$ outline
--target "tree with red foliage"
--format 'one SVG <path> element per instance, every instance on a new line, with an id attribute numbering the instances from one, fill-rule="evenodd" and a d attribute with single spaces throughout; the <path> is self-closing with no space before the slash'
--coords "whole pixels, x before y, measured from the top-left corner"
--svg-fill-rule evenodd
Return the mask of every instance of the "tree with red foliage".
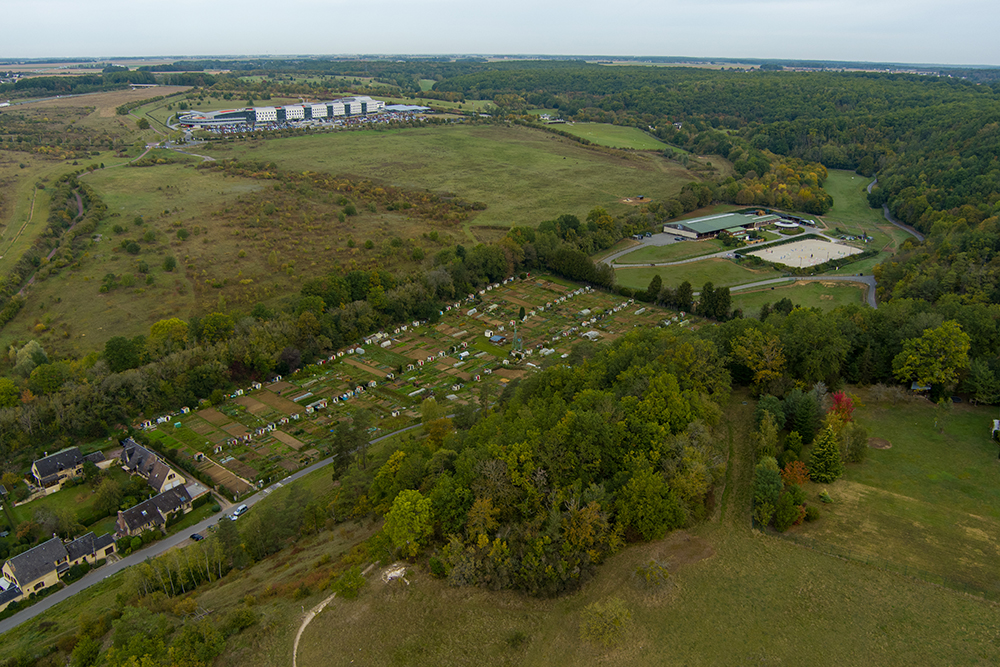
<path id="1" fill-rule="evenodd" d="M 841 391 L 833 394 L 832 397 L 833 404 L 829 411 L 836 414 L 842 418 L 844 423 L 853 421 L 853 414 L 855 407 L 852 398 Z"/>
<path id="2" fill-rule="evenodd" d="M 781 477 L 785 486 L 797 485 L 802 486 L 810 479 L 808 470 L 804 462 L 800 461 L 790 461 L 781 473 Z"/>

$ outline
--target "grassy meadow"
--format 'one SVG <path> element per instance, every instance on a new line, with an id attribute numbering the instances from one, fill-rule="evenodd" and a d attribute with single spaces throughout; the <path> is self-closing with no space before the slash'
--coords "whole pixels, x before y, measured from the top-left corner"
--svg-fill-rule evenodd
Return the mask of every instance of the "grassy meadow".
<path id="1" fill-rule="evenodd" d="M 620 268 L 616 270 L 618 284 L 637 289 L 646 289 L 654 275 L 660 275 L 664 285 L 674 288 L 687 279 L 697 292 L 707 282 L 712 282 L 715 287 L 724 287 L 749 283 L 780 277 L 780 273 L 770 268 L 750 268 L 742 266 L 731 260 L 725 259 L 706 259 L 706 260 L 673 266 L 634 268 Z"/>
<path id="2" fill-rule="evenodd" d="M 656 262 L 669 262 L 716 253 L 726 249 L 721 241 L 714 239 L 700 241 L 685 241 L 662 246 L 644 246 L 631 253 L 621 257 L 615 261 L 615 265 L 645 264 Z"/>
<path id="3" fill-rule="evenodd" d="M 990 440 L 989 431 L 997 412 L 995 407 L 951 403 L 946 411 L 917 396 L 898 403 L 876 400 L 870 392 L 858 391 L 864 406 L 856 412 L 856 419 L 870 429 L 872 436 L 890 444 L 888 449 L 871 448 L 863 465 L 849 465 L 845 477 L 832 485 L 809 484 L 810 497 L 827 487 L 834 503 L 821 506 L 824 516 L 820 521 L 797 528 L 799 534 L 847 550 L 859 558 L 888 561 L 897 567 L 945 578 L 957 586 L 990 593 L 1000 598 L 1000 541 L 1000 463 L 997 459 L 997 445 Z"/>
<path id="4" fill-rule="evenodd" d="M 817 308 L 828 311 L 843 305 L 864 303 L 864 293 L 859 285 L 840 282 L 819 282 L 809 281 L 763 288 L 759 290 L 732 292 L 732 308 L 741 308 L 746 316 L 755 316 L 766 302 L 772 304 L 786 297 L 797 305 L 809 308 Z"/>
<path id="5" fill-rule="evenodd" d="M 582 123 L 569 123 L 557 126 L 559 130 L 588 140 L 596 144 L 609 147 L 638 150 L 662 150 L 667 149 L 668 145 L 635 127 L 621 126 L 604 123 Z"/>
<path id="6" fill-rule="evenodd" d="M 683 184 L 695 179 L 689 172 L 659 156 L 618 156 L 592 150 L 564 138 L 527 128 L 464 124 L 392 131 L 356 131 L 327 133 L 260 142 L 234 142 L 202 147 L 198 150 L 218 158 L 250 158 L 275 162 L 279 167 L 300 171 L 308 170 L 355 175 L 407 188 L 454 193 L 467 200 L 485 202 L 488 207 L 475 218 L 474 225 L 534 225 L 568 212 L 583 218 L 597 205 L 617 214 L 629 209 L 618 200 L 641 193 L 655 200 L 675 195 Z"/>

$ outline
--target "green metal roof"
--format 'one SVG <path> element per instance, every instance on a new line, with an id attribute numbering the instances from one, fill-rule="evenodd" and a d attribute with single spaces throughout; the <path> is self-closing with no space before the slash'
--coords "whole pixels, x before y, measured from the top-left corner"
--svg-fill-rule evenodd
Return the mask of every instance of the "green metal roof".
<path id="1" fill-rule="evenodd" d="M 729 213 L 687 220 L 679 221 L 672 224 L 685 228 L 700 235 L 705 234 L 713 233 L 731 228 L 741 228 L 753 224 L 754 221 L 752 217 L 737 213 Z"/>

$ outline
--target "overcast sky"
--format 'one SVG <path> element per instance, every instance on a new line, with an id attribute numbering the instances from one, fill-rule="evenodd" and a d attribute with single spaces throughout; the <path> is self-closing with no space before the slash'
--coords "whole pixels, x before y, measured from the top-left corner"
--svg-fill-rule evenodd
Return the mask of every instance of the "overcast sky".
<path id="1" fill-rule="evenodd" d="M 637 0 L 622 2 L 587 0 L 510 0 L 486 2 L 467 0 L 194 0 L 4 0 L 0 7 L 3 26 L 0 58 L 290 54 L 573 54 L 694 56 L 738 59 L 742 57 L 792 59 L 1000 65 L 1000 40 L 994 35 L 1000 23 L 1000 2 L 989 0 Z"/>

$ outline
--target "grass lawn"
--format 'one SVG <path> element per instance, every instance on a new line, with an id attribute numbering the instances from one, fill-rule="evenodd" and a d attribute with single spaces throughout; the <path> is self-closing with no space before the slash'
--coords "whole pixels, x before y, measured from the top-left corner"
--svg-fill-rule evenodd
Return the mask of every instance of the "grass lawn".
<path id="1" fill-rule="evenodd" d="M 706 260 L 675 266 L 617 269 L 616 274 L 618 284 L 637 289 L 646 289 L 654 275 L 659 274 L 665 286 L 675 287 L 685 280 L 690 282 L 696 292 L 707 282 L 712 282 L 715 287 L 722 287 L 750 283 L 780 277 L 780 273 L 770 268 L 745 268 L 728 259 L 706 259 Z"/>
<path id="2" fill-rule="evenodd" d="M 213 508 L 216 503 L 214 499 L 211 499 L 203 505 L 185 515 L 183 519 L 176 524 L 171 526 L 167 531 L 171 534 L 182 533 L 187 530 L 192 526 L 213 515 Z"/>
<path id="3" fill-rule="evenodd" d="M 635 127 L 620 126 L 604 123 L 573 123 L 557 126 L 559 130 L 584 138 L 596 144 L 616 148 L 622 148 L 638 150 L 662 150 L 668 148 L 668 145 Z"/>
<path id="4" fill-rule="evenodd" d="M 870 449 L 865 464 L 849 466 L 844 478 L 827 487 L 835 503 L 821 506 L 824 517 L 799 529 L 804 535 L 848 550 L 861 557 L 891 561 L 896 565 L 944 577 L 959 585 L 1000 596 L 1000 537 L 1000 463 L 997 459 L 997 446 L 989 439 L 989 430 L 997 408 L 956 404 L 945 414 L 923 398 L 896 404 L 874 402 L 868 392 L 859 392 L 866 405 L 855 413 L 858 421 L 871 429 L 872 436 L 890 442 L 890 449 Z M 810 484 L 809 494 L 814 495 L 821 486 Z"/>
<path id="5" fill-rule="evenodd" d="M 475 225 L 533 225 L 569 212 L 583 219 L 596 205 L 618 214 L 629 209 L 618 200 L 640 193 L 657 200 L 675 195 L 683 184 L 695 178 L 680 166 L 657 155 L 612 156 L 547 133 L 521 127 L 456 125 L 394 131 L 344 131 L 264 141 L 206 146 L 200 151 L 221 158 L 251 157 L 274 162 L 285 169 L 322 171 L 338 174 L 353 174 L 409 188 L 451 192 L 468 201 L 484 201 L 488 207 L 473 220 Z"/>
<path id="6" fill-rule="evenodd" d="M 81 485 L 70 488 L 65 488 L 57 492 L 26 504 L 13 508 L 14 515 L 18 523 L 29 520 L 37 510 L 44 509 L 56 513 L 66 510 L 70 510 L 78 516 L 90 514 L 97 496 L 88 485 Z M 126 483 L 130 476 L 117 466 L 113 466 L 105 472 L 121 484 Z"/>
<path id="7" fill-rule="evenodd" d="M 850 283 L 834 282 L 823 283 L 810 281 L 785 285 L 777 285 L 754 291 L 740 291 L 732 293 L 732 308 L 741 308 L 746 316 L 755 316 L 766 302 L 772 304 L 784 298 L 789 298 L 794 304 L 806 307 L 815 307 L 828 311 L 840 306 L 855 303 L 862 303 L 864 292 L 859 286 Z"/>
<path id="8" fill-rule="evenodd" d="M 845 170 L 829 170 L 829 176 L 823 187 L 834 198 L 834 206 L 822 219 L 830 227 L 828 231 L 833 232 L 833 228 L 838 227 L 850 234 L 866 233 L 876 239 L 869 244 L 875 247 L 894 249 L 907 239 L 913 239 L 912 235 L 896 227 L 885 220 L 881 209 L 873 209 L 868 206 L 866 189 L 870 179 Z"/>
<path id="9" fill-rule="evenodd" d="M 714 239 L 700 241 L 685 241 L 662 246 L 645 246 L 616 260 L 615 265 L 640 264 L 647 264 L 653 262 L 668 262 L 720 252 L 726 248 L 721 241 Z"/>

